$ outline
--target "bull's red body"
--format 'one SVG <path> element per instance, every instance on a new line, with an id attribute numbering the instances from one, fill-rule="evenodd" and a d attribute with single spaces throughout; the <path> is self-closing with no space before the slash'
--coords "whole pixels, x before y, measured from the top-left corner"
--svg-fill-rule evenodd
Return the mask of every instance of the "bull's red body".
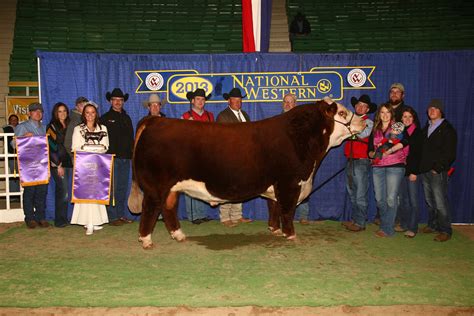
<path id="1" fill-rule="evenodd" d="M 177 213 L 178 193 L 172 190 L 177 183 L 188 180 L 204 183 L 208 193 L 219 201 L 242 201 L 265 193 L 273 185 L 275 202 L 270 209 L 269 224 L 270 230 L 279 230 L 281 224 L 285 236 L 294 236 L 293 217 L 301 190 L 300 181 L 307 181 L 318 167 L 327 151 L 335 123 L 334 117 L 339 108 L 334 102 L 330 105 L 322 101 L 315 104 L 302 105 L 284 114 L 260 121 L 254 122 L 231 124 L 212 123 L 154 117 L 144 120 L 137 130 L 136 142 L 133 161 L 133 178 L 134 182 L 129 203 L 131 210 L 137 212 L 142 211 L 139 233 L 142 238 L 151 234 L 158 216 L 162 212 L 167 229 L 172 233 L 180 229 Z M 138 206 L 139 200 L 131 201 L 138 188 L 143 192 L 143 201 Z"/>

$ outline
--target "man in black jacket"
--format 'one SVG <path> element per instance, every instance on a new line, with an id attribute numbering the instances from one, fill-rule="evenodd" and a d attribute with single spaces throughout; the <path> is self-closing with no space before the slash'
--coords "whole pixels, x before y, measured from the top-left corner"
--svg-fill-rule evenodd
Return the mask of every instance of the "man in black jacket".
<path id="1" fill-rule="evenodd" d="M 121 89 L 115 88 L 111 93 L 107 91 L 106 98 L 111 104 L 110 110 L 101 117 L 100 121 L 107 127 L 109 139 L 109 148 L 107 153 L 111 154 L 115 154 L 113 178 L 113 196 L 115 200 L 115 206 L 111 203 L 107 208 L 109 220 L 109 224 L 113 226 L 118 226 L 133 222 L 125 217 L 126 203 L 127 195 L 134 138 L 133 127 L 131 119 L 122 107 L 129 97 L 128 93 L 124 95 Z"/>
<path id="2" fill-rule="evenodd" d="M 433 240 L 443 242 L 449 240 L 452 234 L 451 219 L 450 209 L 447 194 L 447 183 L 448 171 L 455 160 L 456 156 L 457 136 L 456 131 L 452 125 L 444 118 L 444 106 L 441 100 L 437 99 L 432 99 L 427 109 L 429 120 L 422 131 L 423 139 L 423 144 L 420 165 L 420 171 L 425 195 L 425 199 L 428 206 L 429 214 L 428 224 L 423 230 L 424 233 L 439 232 Z"/>

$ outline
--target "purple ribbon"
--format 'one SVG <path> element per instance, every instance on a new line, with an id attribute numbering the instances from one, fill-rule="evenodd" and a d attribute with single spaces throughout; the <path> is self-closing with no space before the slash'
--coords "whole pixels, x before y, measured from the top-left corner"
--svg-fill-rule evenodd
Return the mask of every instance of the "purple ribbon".
<path id="1" fill-rule="evenodd" d="M 101 154 L 75 151 L 74 156 L 74 170 L 73 177 L 72 200 L 73 203 L 94 203 L 108 205 L 110 201 L 110 194 L 114 155 L 108 154 Z"/>
<path id="2" fill-rule="evenodd" d="M 16 146 L 17 148 L 19 172 L 20 176 L 20 182 L 23 187 L 50 183 L 49 182 L 50 175 L 49 154 L 49 148 L 47 136 L 32 136 L 28 137 L 15 137 Z"/>

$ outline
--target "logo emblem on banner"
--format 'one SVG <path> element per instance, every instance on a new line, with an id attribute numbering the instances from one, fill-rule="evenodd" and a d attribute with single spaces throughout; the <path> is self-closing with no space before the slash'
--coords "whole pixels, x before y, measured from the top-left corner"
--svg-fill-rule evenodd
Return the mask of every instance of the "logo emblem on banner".
<path id="1" fill-rule="evenodd" d="M 366 76 L 365 72 L 360 69 L 354 69 L 350 71 L 347 76 L 347 79 L 350 85 L 354 87 L 361 87 L 365 84 L 367 76 Z"/>
<path id="2" fill-rule="evenodd" d="M 163 86 L 164 80 L 162 76 L 158 73 L 154 72 L 155 73 L 150 73 L 146 78 L 146 82 L 145 82 L 148 89 L 149 89 L 152 91 L 157 91 Z"/>
<path id="3" fill-rule="evenodd" d="M 325 79 L 320 79 L 322 80 L 318 81 L 317 86 L 318 91 L 322 93 L 326 93 L 330 91 L 331 89 L 331 82 L 329 80 Z"/>
<path id="4" fill-rule="evenodd" d="M 168 102 L 172 104 L 185 104 L 189 102 L 186 98 L 186 94 L 199 88 L 203 89 L 213 97 L 207 103 L 222 103 L 227 102 L 223 97 L 223 93 L 234 88 L 240 88 L 247 96 L 242 102 L 270 102 L 281 101 L 286 93 L 294 93 L 300 102 L 309 102 L 321 99 L 327 96 L 335 100 L 341 100 L 344 96 L 344 89 L 376 89 L 370 77 L 376 66 L 358 66 L 356 67 L 316 67 L 306 72 L 273 72 L 251 73 L 199 73 L 194 70 L 161 70 L 139 71 L 135 72 L 140 81 L 135 93 L 166 92 Z"/>

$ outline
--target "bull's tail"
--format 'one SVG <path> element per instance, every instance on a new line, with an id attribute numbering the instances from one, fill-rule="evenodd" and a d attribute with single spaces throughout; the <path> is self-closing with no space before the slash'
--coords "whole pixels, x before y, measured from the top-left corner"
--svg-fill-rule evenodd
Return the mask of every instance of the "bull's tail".
<path id="1" fill-rule="evenodd" d="M 136 179 L 133 179 L 131 189 L 128 200 L 128 206 L 131 212 L 135 214 L 140 214 L 142 211 L 143 193 L 135 180 Z"/>
<path id="2" fill-rule="evenodd" d="M 128 206 L 131 212 L 139 215 L 142 211 L 142 204 L 144 195 L 139 186 L 137 182 L 135 168 L 135 148 L 142 133 L 146 126 L 146 124 L 141 123 L 138 128 L 135 139 L 134 148 L 134 152 L 132 162 L 132 185 L 129 196 L 128 201 Z"/>

